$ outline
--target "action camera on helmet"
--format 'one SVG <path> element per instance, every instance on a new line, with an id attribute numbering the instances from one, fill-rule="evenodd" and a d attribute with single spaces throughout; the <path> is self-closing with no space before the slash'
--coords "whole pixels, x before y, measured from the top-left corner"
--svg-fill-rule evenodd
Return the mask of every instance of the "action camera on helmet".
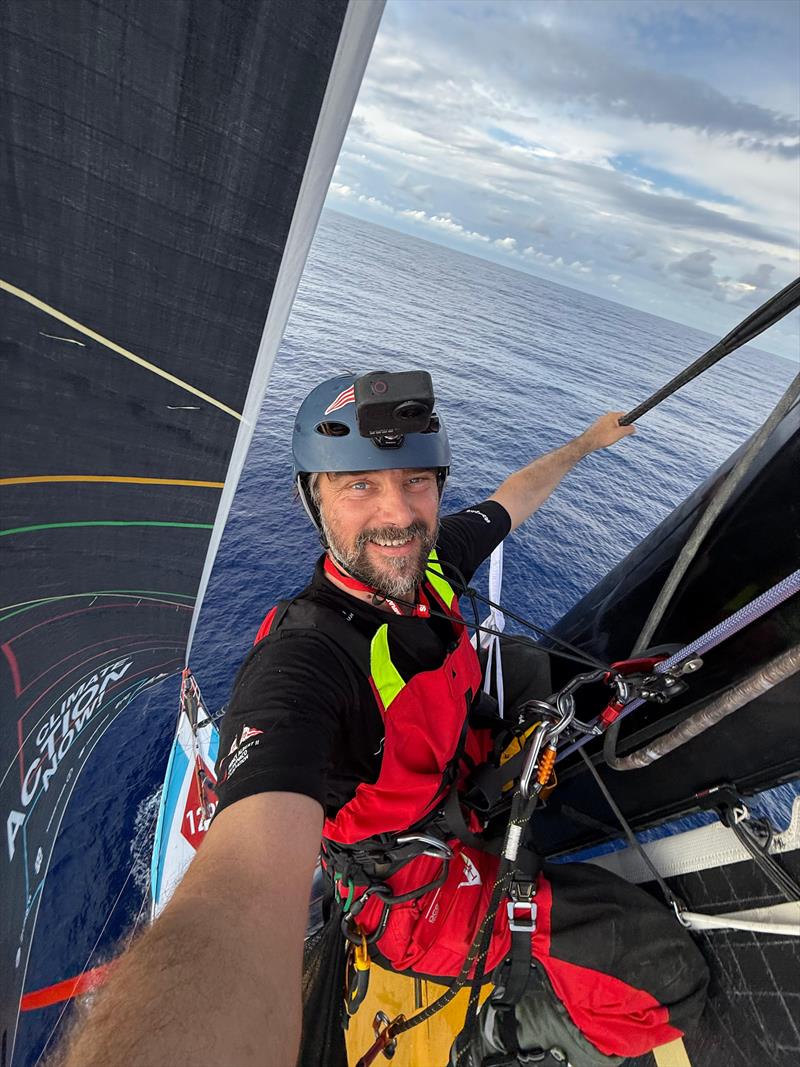
<path id="1" fill-rule="evenodd" d="M 377 371 L 366 374 L 356 379 L 354 383 L 356 418 L 360 435 L 371 438 L 384 447 L 398 447 L 406 434 L 435 431 L 437 427 L 431 425 L 435 400 L 431 377 L 426 371 L 413 371 L 389 373 Z"/>

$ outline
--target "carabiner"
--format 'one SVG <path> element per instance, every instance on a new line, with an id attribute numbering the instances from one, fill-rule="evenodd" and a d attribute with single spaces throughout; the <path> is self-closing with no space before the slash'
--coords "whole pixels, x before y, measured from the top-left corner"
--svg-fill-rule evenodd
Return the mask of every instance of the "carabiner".
<path id="1" fill-rule="evenodd" d="M 362 936 L 359 945 L 349 941 L 346 965 L 345 992 L 345 1011 L 348 1018 L 355 1015 L 366 996 L 369 984 L 370 961 L 366 936 L 359 927 L 356 928 Z"/>

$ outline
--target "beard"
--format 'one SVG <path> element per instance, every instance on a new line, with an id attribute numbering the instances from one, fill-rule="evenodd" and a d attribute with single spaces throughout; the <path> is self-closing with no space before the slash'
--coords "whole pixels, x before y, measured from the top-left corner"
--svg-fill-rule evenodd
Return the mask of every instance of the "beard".
<path id="1" fill-rule="evenodd" d="M 423 579 L 430 553 L 435 546 L 438 535 L 438 520 L 433 530 L 418 520 L 406 528 L 389 527 L 369 529 L 360 533 L 352 545 L 348 546 L 321 513 L 320 518 L 323 534 L 334 558 L 350 575 L 390 598 L 399 598 L 412 595 Z M 372 540 L 402 540 L 411 537 L 417 537 L 416 551 L 407 556 L 397 557 L 388 556 L 378 562 L 369 556 L 367 545 Z"/>

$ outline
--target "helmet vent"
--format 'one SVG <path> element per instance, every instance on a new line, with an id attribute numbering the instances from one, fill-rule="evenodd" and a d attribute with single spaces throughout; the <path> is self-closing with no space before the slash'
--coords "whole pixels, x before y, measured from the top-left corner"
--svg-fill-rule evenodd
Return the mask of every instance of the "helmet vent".
<path id="1" fill-rule="evenodd" d="M 340 422 L 332 421 L 325 421 L 317 424 L 315 428 L 316 432 L 323 436 L 330 437 L 342 437 L 350 434 L 350 429 L 347 425 Z"/>

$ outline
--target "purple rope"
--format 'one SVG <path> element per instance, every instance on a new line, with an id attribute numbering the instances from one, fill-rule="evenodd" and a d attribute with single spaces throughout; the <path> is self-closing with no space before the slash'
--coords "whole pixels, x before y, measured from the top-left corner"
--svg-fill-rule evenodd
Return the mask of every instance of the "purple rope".
<path id="1" fill-rule="evenodd" d="M 657 664 L 654 669 L 656 673 L 664 673 L 693 655 L 702 655 L 776 607 L 800 591 L 800 569 L 798 569 L 689 644 L 669 658 Z M 588 734 L 578 739 L 562 750 L 557 757 L 557 762 L 579 749 L 596 735 Z M 646 702 L 638 696 L 624 707 L 615 721 L 619 721 Z"/>

